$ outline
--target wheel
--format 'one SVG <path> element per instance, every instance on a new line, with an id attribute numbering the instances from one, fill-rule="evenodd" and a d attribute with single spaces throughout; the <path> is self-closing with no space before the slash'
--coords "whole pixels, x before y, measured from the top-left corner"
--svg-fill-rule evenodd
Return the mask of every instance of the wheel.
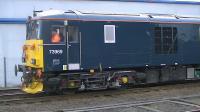
<path id="1" fill-rule="evenodd" d="M 63 94 L 63 90 L 60 88 L 61 82 L 59 77 L 55 77 L 51 78 L 47 77 L 44 79 L 44 92 L 47 94 L 51 94 L 49 95 L 56 94 Z"/>

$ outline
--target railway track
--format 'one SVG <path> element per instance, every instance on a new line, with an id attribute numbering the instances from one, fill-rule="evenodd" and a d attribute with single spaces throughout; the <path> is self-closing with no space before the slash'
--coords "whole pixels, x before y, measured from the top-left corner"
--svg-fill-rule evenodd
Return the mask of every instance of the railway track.
<path id="1" fill-rule="evenodd" d="M 41 94 L 39 95 L 33 95 L 22 92 L 20 88 L 11 88 L 7 89 L 0 89 L 0 105 L 7 105 L 20 102 L 23 102 L 27 100 L 33 100 L 35 98 L 40 96 L 41 98 Z"/>
<path id="2" fill-rule="evenodd" d="M 22 92 L 20 88 L 7 88 L 3 89 L 0 89 L 0 95 L 3 94 L 7 94 L 5 93 L 9 94 L 14 93 L 18 92 L 16 93 Z"/>
<path id="3" fill-rule="evenodd" d="M 0 106 L 16 104 L 27 104 L 42 102 L 48 102 L 64 100 L 69 100 L 70 98 L 74 99 L 81 99 L 87 97 L 97 97 L 101 96 L 106 97 L 116 97 L 125 93 L 140 94 L 147 92 L 154 91 L 158 91 L 166 90 L 166 88 L 161 88 L 164 86 L 155 86 L 151 87 L 147 86 L 145 88 L 141 88 L 140 86 L 136 88 L 123 89 L 121 90 L 109 90 L 97 91 L 78 93 L 79 94 L 71 93 L 65 93 L 62 95 L 48 95 L 43 93 L 34 95 L 23 93 L 20 89 L 6 90 L 0 90 Z M 180 88 L 181 85 L 185 85 L 183 84 L 177 84 L 177 86 L 175 85 L 167 85 L 174 89 L 179 88 Z M 98 106 L 99 110 L 102 110 L 99 108 L 110 108 L 110 107 L 106 105 L 105 107 L 99 107 Z M 117 104 L 113 106 L 115 107 L 116 106 L 124 105 L 122 104 Z M 91 110 L 97 108 L 95 107 L 93 108 L 88 108 L 91 109 Z M 129 104 L 125 103 L 124 106 Z M 190 85 L 190 84 L 191 83 L 187 84 Z M 131 103 L 130 105 L 132 105 Z"/>
<path id="4" fill-rule="evenodd" d="M 29 103 L 27 104 L 42 102 L 47 102 L 52 101 L 58 99 L 56 100 L 60 100 L 63 98 L 59 95 L 48 95 L 44 93 L 34 94 L 28 94 L 23 92 L 19 89 L 4 89 L 0 90 L 0 106 L 11 105 L 16 104 L 14 105 L 19 104 L 25 104 Z M 64 94 L 61 96 L 65 95 L 67 94 Z"/>
<path id="5" fill-rule="evenodd" d="M 139 110 L 143 112 L 143 111 L 146 112 L 180 112 L 199 112 L 200 110 L 200 104 L 196 104 L 187 100 L 187 99 L 196 98 L 198 97 L 200 100 L 200 94 L 196 94 L 198 95 L 194 95 L 179 97 L 174 97 L 158 99 L 144 101 L 128 102 L 124 103 L 120 103 L 108 105 L 97 106 L 89 107 L 78 108 L 68 109 L 64 109 L 56 111 L 57 112 L 92 112 L 96 111 L 103 112 L 109 112 L 118 110 L 117 112 L 121 110 L 124 111 L 124 110 L 132 112 L 134 111 L 138 112 Z M 163 110 L 158 107 L 161 104 L 166 105 L 174 105 L 174 107 L 177 107 L 176 110 L 171 106 L 171 109 L 167 110 Z M 154 107 L 151 105 L 155 105 Z M 158 108 L 155 108 L 156 107 Z"/>
<path id="6" fill-rule="evenodd" d="M 24 97 L 26 94 L 21 91 L 21 89 L 17 88 L 11 88 L 7 89 L 1 89 L 0 92 L 0 101 L 2 101 L 2 102 L 6 100 L 13 99 L 17 97 Z"/>

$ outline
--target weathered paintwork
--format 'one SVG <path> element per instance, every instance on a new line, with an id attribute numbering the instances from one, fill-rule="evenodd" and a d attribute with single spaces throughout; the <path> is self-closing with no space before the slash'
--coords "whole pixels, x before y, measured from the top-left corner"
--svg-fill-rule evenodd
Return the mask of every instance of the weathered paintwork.
<path id="1" fill-rule="evenodd" d="M 104 69 L 110 69 L 112 68 L 117 69 L 124 68 L 145 67 L 147 66 L 152 67 L 164 65 L 174 65 L 175 63 L 181 65 L 195 65 L 200 64 L 200 34 L 199 29 L 200 19 L 196 18 L 178 18 L 174 17 L 164 18 L 150 18 L 137 15 L 113 15 L 83 14 L 79 15 L 74 13 L 65 13 L 67 14 L 33 18 L 33 20 L 40 20 L 42 24 L 41 33 L 41 37 L 44 41 L 44 44 L 49 44 L 44 46 L 44 67 L 46 72 L 55 71 L 63 71 L 63 65 L 67 66 L 71 63 L 80 63 L 80 70 L 98 69 L 100 66 Z M 177 52 L 169 54 L 159 54 L 155 53 L 155 45 L 154 40 L 155 36 L 154 32 L 154 28 L 159 26 L 160 27 L 177 27 Z M 50 35 L 51 25 L 60 25 L 65 27 L 65 37 L 66 41 L 58 45 L 50 43 Z M 104 43 L 104 25 L 116 25 L 115 33 L 116 37 L 116 43 Z M 67 26 L 75 26 L 79 27 L 79 38 L 80 40 L 78 44 L 72 44 L 68 43 L 67 34 Z M 50 50 L 63 50 L 63 54 L 50 54 Z M 54 59 L 58 59 L 59 63 L 55 64 L 53 61 Z M 68 25 L 64 25 L 64 21 L 67 21 Z"/>

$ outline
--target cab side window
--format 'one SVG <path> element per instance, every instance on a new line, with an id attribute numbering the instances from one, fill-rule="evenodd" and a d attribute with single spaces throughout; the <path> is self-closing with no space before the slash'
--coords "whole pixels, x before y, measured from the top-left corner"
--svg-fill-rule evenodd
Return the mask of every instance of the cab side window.
<path id="1" fill-rule="evenodd" d="M 69 43 L 79 43 L 79 36 L 78 38 L 79 34 L 79 30 L 78 27 L 74 26 L 68 26 L 68 39 Z"/>
<path id="2" fill-rule="evenodd" d="M 64 27 L 62 26 L 52 26 L 51 33 L 51 43 L 63 43 L 64 41 Z"/>

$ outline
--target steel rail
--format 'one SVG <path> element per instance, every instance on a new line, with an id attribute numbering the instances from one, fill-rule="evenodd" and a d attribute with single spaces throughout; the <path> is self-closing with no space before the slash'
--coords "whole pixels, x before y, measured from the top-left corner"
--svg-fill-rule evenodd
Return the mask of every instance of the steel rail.
<path id="1" fill-rule="evenodd" d="M 19 88 L 3 88 L 1 89 L 0 90 L 0 94 L 4 92 L 8 92 L 17 91 L 21 91 L 21 89 Z"/>
<path id="2" fill-rule="evenodd" d="M 11 104 L 15 103 L 14 104 L 17 102 L 18 103 L 23 103 L 30 102 L 30 101 L 34 103 L 35 102 L 39 102 L 37 101 L 44 100 L 46 98 L 47 98 L 49 97 L 44 94 L 39 94 L 35 95 L 24 93 L 18 93 L 14 94 L 8 94 L 0 95 L 0 105 Z"/>
<path id="3" fill-rule="evenodd" d="M 129 102 L 123 103 L 119 103 L 107 105 L 96 106 L 90 107 L 77 108 L 69 109 L 64 109 L 59 111 L 66 112 L 80 112 L 93 111 L 102 110 L 109 109 L 118 108 L 127 107 L 140 106 L 152 104 L 157 103 L 166 102 L 177 103 L 188 106 L 188 105 L 200 108 L 200 105 L 189 103 L 191 102 L 187 102 L 175 101 L 176 100 L 185 99 L 187 98 L 200 97 L 200 94 L 197 94 L 193 95 L 185 96 L 179 97 L 181 96 L 175 97 L 164 98 L 151 100 L 143 101 Z"/>

